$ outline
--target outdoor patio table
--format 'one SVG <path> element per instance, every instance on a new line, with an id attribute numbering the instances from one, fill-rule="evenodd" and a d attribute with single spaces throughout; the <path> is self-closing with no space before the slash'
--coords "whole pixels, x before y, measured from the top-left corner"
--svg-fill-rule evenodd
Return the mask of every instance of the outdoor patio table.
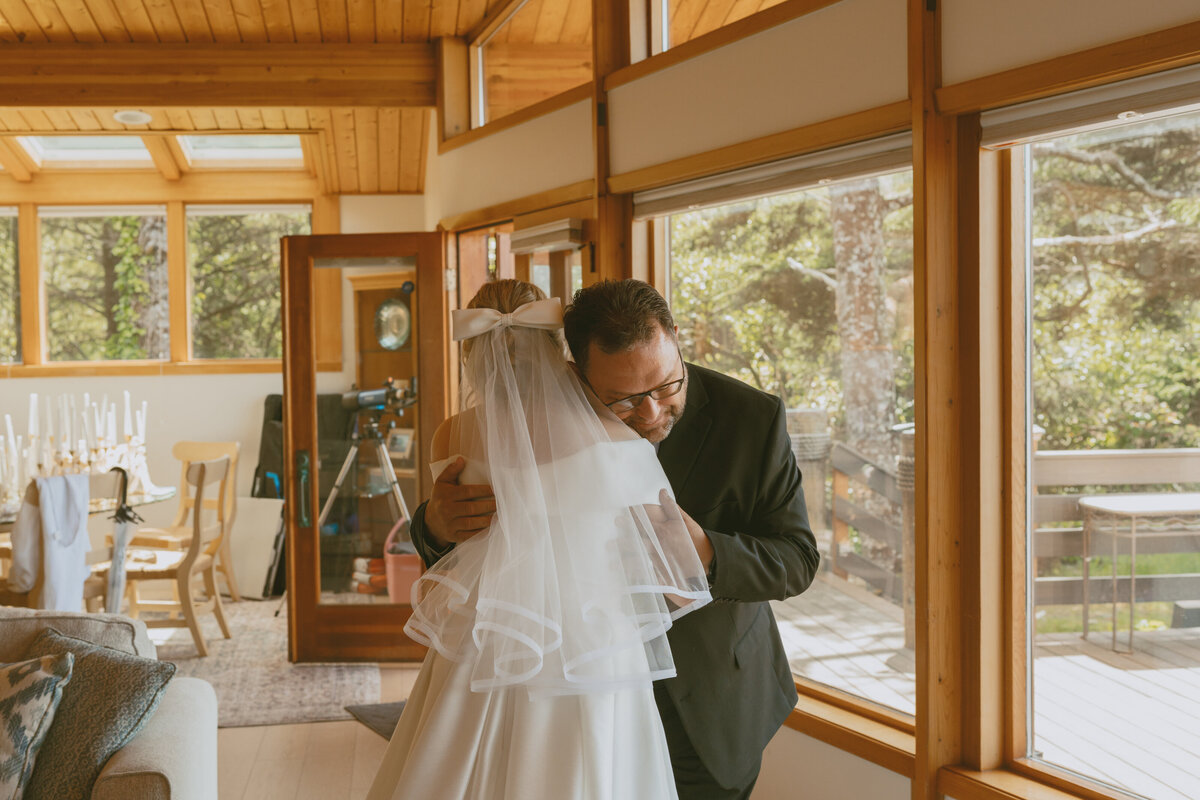
<path id="1" fill-rule="evenodd" d="M 1200 528 L 1200 493 L 1150 493 L 1144 494 L 1102 495 L 1081 498 L 1078 503 L 1084 512 L 1083 547 L 1083 638 L 1087 638 L 1089 631 L 1089 585 L 1093 535 L 1102 530 L 1111 537 L 1112 650 L 1118 653 L 1117 634 L 1117 566 L 1118 544 L 1121 539 L 1128 539 L 1130 544 L 1129 606 L 1130 610 L 1128 652 L 1133 652 L 1133 640 L 1136 615 L 1136 571 L 1137 543 L 1139 539 L 1178 536 L 1180 527 Z"/>

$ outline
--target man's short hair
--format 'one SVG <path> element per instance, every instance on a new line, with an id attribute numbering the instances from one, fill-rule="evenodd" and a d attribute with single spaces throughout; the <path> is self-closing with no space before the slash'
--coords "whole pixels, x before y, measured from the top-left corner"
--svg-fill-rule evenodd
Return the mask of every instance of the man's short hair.
<path id="1" fill-rule="evenodd" d="M 586 370 L 589 347 L 593 341 L 604 353 L 616 353 L 653 339 L 660 329 L 669 335 L 674 336 L 675 324 L 666 301 L 658 291 L 643 281 L 632 279 L 618 280 L 605 280 L 579 290 L 564 313 L 564 333 L 570 350 L 579 370 Z"/>

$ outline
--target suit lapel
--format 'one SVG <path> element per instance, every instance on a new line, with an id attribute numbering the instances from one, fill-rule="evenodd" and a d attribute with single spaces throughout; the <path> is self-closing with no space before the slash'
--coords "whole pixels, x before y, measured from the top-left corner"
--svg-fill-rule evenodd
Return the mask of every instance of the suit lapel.
<path id="1" fill-rule="evenodd" d="M 658 458 L 678 498 L 695 465 L 695 461 L 706 437 L 712 421 L 706 409 L 708 398 L 699 370 L 688 363 L 687 367 L 689 376 L 688 395 L 684 412 L 667 438 L 659 445 Z"/>

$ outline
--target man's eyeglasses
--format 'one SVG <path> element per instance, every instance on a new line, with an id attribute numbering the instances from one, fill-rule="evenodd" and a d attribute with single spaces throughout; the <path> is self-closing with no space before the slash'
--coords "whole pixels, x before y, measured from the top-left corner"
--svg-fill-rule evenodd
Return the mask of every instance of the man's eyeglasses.
<path id="1" fill-rule="evenodd" d="M 633 394 L 605 404 L 604 405 L 619 416 L 629 413 L 638 407 L 647 397 L 651 397 L 658 401 L 664 400 L 679 393 L 685 384 L 687 375 L 681 353 L 677 347 L 677 355 L 684 374 L 681 378 L 655 387 L 645 392 Z M 581 372 L 582 379 L 594 393 L 599 394 Z"/>

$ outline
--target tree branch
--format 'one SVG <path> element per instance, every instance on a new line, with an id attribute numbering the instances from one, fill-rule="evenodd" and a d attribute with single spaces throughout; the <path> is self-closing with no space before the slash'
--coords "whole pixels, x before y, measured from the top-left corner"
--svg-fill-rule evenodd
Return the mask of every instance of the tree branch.
<path id="1" fill-rule="evenodd" d="M 1172 200 L 1191 196 L 1187 193 L 1173 192 L 1156 188 L 1130 166 L 1116 153 L 1112 151 L 1090 152 L 1060 144 L 1047 143 L 1036 147 L 1039 151 L 1089 165 L 1097 165 L 1110 167 L 1141 191 L 1150 196 L 1162 200 Z"/>
<path id="2" fill-rule="evenodd" d="M 1069 235 L 1063 236 L 1033 238 L 1032 243 L 1034 247 L 1075 245 L 1095 246 L 1116 245 L 1132 242 L 1152 233 L 1177 227 L 1179 223 L 1175 220 L 1153 222 L 1135 230 L 1115 234 L 1084 236 Z"/>
<path id="3" fill-rule="evenodd" d="M 787 257 L 786 261 L 793 269 L 807 276 L 816 278 L 824 282 L 829 288 L 837 290 L 837 280 L 819 271 L 806 267 L 802 264 L 791 257 Z"/>

